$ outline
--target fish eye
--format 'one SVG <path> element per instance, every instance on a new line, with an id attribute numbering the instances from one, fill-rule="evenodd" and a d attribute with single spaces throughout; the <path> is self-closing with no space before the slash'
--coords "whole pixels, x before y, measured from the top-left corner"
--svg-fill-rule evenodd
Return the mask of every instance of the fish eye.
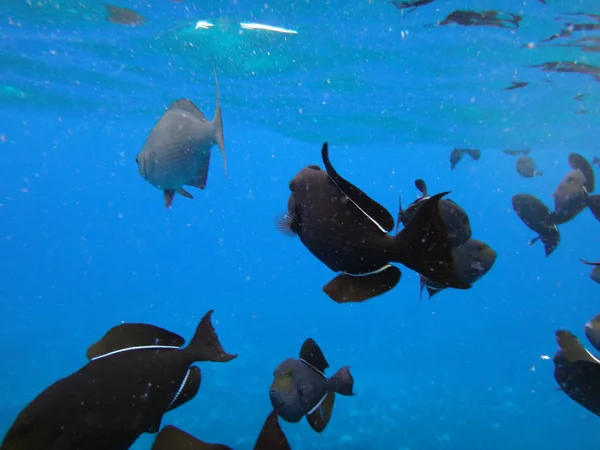
<path id="1" fill-rule="evenodd" d="M 139 163 L 139 158 L 140 157 L 136 156 L 136 163 L 140 164 Z"/>

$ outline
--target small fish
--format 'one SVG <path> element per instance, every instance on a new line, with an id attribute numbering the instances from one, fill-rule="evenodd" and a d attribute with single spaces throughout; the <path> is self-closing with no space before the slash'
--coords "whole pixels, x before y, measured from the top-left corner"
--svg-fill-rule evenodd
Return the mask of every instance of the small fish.
<path id="1" fill-rule="evenodd" d="M 556 249 L 560 241 L 560 234 L 558 228 L 554 225 L 547 224 L 549 218 L 551 213 L 548 207 L 540 200 L 534 196 L 529 194 L 517 194 L 512 197 L 512 205 L 515 212 L 524 224 L 539 235 L 530 241 L 528 245 L 533 245 L 537 240 L 541 240 L 544 246 L 546 258 Z"/>
<path id="2" fill-rule="evenodd" d="M 469 154 L 473 160 L 478 161 L 481 155 L 481 151 L 477 149 L 453 149 L 450 155 L 450 159 L 451 169 L 452 171 L 461 160 L 465 154 Z"/>
<path id="3" fill-rule="evenodd" d="M 90 346 L 87 352 L 89 363 L 73 374 L 54 383 L 39 395 L 19 414 L 6 435 L 0 449 L 6 450 L 61 449 L 94 450 L 106 449 L 127 450 L 144 433 L 156 433 L 159 429 L 163 415 L 193 399 L 200 387 L 201 377 L 200 368 L 191 364 L 201 361 L 228 362 L 236 357 L 225 352 L 211 323 L 212 309 L 202 318 L 189 345 L 182 349 L 185 340 L 176 334 L 153 325 L 130 323 L 119 325 L 108 331 L 101 340 Z"/>
<path id="4" fill-rule="evenodd" d="M 508 155 L 512 155 L 514 156 L 521 155 L 527 155 L 530 153 L 531 149 L 529 148 L 525 149 L 506 149 L 502 152 Z"/>
<path id="5" fill-rule="evenodd" d="M 439 202 L 440 215 L 445 226 L 452 247 L 455 248 L 460 246 L 467 242 L 471 237 L 472 232 L 469 217 L 465 211 L 460 206 L 450 199 L 441 199 Z M 399 202 L 399 211 L 396 228 L 397 234 L 400 222 L 405 226 L 409 223 L 418 209 L 420 208 L 424 201 L 430 198 L 427 191 L 425 180 L 419 179 L 415 181 L 415 187 L 423 194 L 406 208 L 404 211 L 400 200 Z"/>
<path id="6" fill-rule="evenodd" d="M 513 90 L 522 88 L 527 86 L 528 84 L 529 86 L 529 82 L 516 82 L 512 81 L 511 84 L 513 85 L 503 89 L 506 90 Z"/>
<path id="7" fill-rule="evenodd" d="M 589 262 L 582 259 L 580 259 L 581 262 L 587 265 L 589 265 L 594 266 L 594 267 L 590 275 L 590 278 L 594 281 L 600 284 L 600 262 Z"/>
<path id="8" fill-rule="evenodd" d="M 153 445 L 151 450 L 233 450 L 228 446 L 220 444 L 210 444 L 200 440 L 178 428 L 170 425 L 163 428 L 158 435 Z M 273 410 L 266 419 L 253 449 L 256 450 L 290 450 L 289 444 L 279 424 L 278 420 L 277 411 Z"/>
<path id="9" fill-rule="evenodd" d="M 130 9 L 122 7 L 118 7 L 110 4 L 105 4 L 105 7 L 108 13 L 107 21 L 112 23 L 126 25 L 133 25 L 131 26 L 141 25 L 146 22 L 146 18 L 134 11 Z"/>
<path id="10" fill-rule="evenodd" d="M 577 101 L 581 102 L 587 95 L 588 94 L 582 94 L 580 93 L 573 98 L 576 102 Z"/>
<path id="11" fill-rule="evenodd" d="M 312 429 L 318 433 L 322 432 L 330 421 L 336 393 L 346 396 L 352 396 L 354 380 L 347 366 L 341 368 L 329 379 L 324 374 L 329 365 L 317 343 L 309 337 L 303 344 L 300 353 L 300 359 L 289 358 L 282 362 L 274 371 L 274 380 L 270 388 L 270 400 L 272 405 L 283 420 L 293 423 L 299 422 L 305 416 Z"/>
<path id="12" fill-rule="evenodd" d="M 491 269 L 495 262 L 497 255 L 495 251 L 487 244 L 481 241 L 475 239 L 471 239 L 463 245 L 452 250 L 454 261 L 454 265 L 461 281 L 466 283 L 473 284 L 484 276 Z M 429 298 L 447 288 L 434 282 L 420 274 L 420 284 L 421 296 L 424 288 L 427 290 Z"/>
<path id="13" fill-rule="evenodd" d="M 584 330 L 587 338 L 589 342 L 593 345 L 596 350 L 600 351 L 600 314 L 598 314 L 585 324 Z"/>
<path id="14" fill-rule="evenodd" d="M 536 165 L 534 161 L 529 156 L 525 155 L 521 156 L 517 159 L 516 168 L 517 172 L 522 176 L 528 178 L 535 176 L 542 176 L 543 172 L 536 170 Z"/>
<path id="15" fill-rule="evenodd" d="M 148 182 L 164 192 L 164 201 L 167 208 L 171 207 L 175 192 L 186 198 L 194 198 L 183 187 L 187 185 L 202 189 L 206 187 L 210 160 L 210 151 L 214 145 L 218 145 L 224 158 L 224 166 L 226 171 L 225 150 L 221 109 L 219 99 L 219 92 L 216 71 L 213 66 L 216 89 L 216 107 L 214 116 L 211 121 L 207 120 L 203 113 L 189 99 L 181 99 L 173 102 L 153 128 L 142 149 L 136 158 L 140 175 Z"/>
<path id="16" fill-rule="evenodd" d="M 440 24 L 441 26 L 453 23 L 463 26 L 488 26 L 504 28 L 517 29 L 519 28 L 519 23 L 522 19 L 522 16 L 517 15 L 496 10 L 485 10 L 481 11 L 463 10 L 456 10 L 449 14 Z"/>
<path id="17" fill-rule="evenodd" d="M 566 330 L 558 330 L 555 334 L 559 349 L 553 357 L 554 366 L 554 377 L 560 388 L 568 397 L 593 413 L 600 416 L 600 361 L 586 349 L 574 335 Z"/>
<path id="18" fill-rule="evenodd" d="M 388 234 L 394 227 L 394 219 L 386 209 L 339 175 L 330 163 L 327 143 L 323 143 L 322 156 L 326 172 L 313 165 L 305 167 L 291 180 L 289 187 L 291 192 L 288 202 L 288 211 L 279 222 L 279 230 L 298 236 L 304 245 L 312 254 L 333 271 L 343 272 L 322 288 L 330 298 L 339 303 L 364 301 L 391 290 L 400 281 L 401 271 L 389 262 L 398 262 L 444 285 L 465 289 L 471 286 L 459 281 L 452 266 L 451 244 L 439 211 L 439 200 L 448 193 L 437 194 L 425 200 L 414 216 L 401 232 L 394 236 Z"/>
<path id="19" fill-rule="evenodd" d="M 419 7 L 427 5 L 433 2 L 435 0 L 410 0 L 408 1 L 392 1 L 392 3 L 396 8 L 401 10 L 408 9 L 408 13 L 415 11 Z"/>

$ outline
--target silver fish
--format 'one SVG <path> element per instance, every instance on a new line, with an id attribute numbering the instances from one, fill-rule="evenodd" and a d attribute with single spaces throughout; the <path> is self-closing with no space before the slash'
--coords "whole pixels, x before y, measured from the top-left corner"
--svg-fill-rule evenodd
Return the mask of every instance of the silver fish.
<path id="1" fill-rule="evenodd" d="M 218 145 L 222 153 L 226 170 L 225 150 L 218 84 L 215 69 L 213 64 L 216 89 L 216 107 L 213 119 L 209 121 L 195 104 L 188 99 L 182 98 L 172 103 L 151 131 L 142 149 L 136 157 L 140 175 L 151 184 L 164 192 L 165 207 L 170 208 L 175 192 L 189 199 L 193 196 L 182 187 L 186 185 L 204 189 L 206 185 L 210 159 L 210 151 L 214 145 Z"/>

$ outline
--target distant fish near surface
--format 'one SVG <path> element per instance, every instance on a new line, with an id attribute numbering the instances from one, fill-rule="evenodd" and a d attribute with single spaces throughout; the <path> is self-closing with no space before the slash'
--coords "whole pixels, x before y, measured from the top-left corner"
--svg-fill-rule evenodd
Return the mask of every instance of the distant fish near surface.
<path id="1" fill-rule="evenodd" d="M 450 199 L 446 199 L 442 198 L 439 202 L 440 215 L 444 223 L 452 247 L 455 248 L 460 246 L 467 242 L 471 237 L 472 233 L 469 216 L 460 206 Z M 399 212 L 396 227 L 397 234 L 400 222 L 405 226 L 409 223 L 418 209 L 422 206 L 424 201 L 430 198 L 425 181 L 421 179 L 415 180 L 415 187 L 421 192 L 422 196 L 417 199 L 404 210 L 400 200 L 399 207 Z"/>
<path id="2" fill-rule="evenodd" d="M 274 379 L 270 389 L 270 401 L 280 418 L 288 422 L 297 423 L 305 416 L 312 429 L 318 433 L 322 432 L 330 421 L 336 393 L 346 396 L 352 396 L 354 380 L 347 366 L 341 368 L 332 377 L 328 378 L 324 374 L 329 365 L 317 343 L 309 337 L 302 345 L 299 359 L 289 358 L 282 362 L 274 371 Z"/>
<path id="3" fill-rule="evenodd" d="M 174 426 L 170 425 L 164 427 L 158 435 L 153 445 L 151 450 L 233 450 L 229 446 L 221 444 L 212 444 L 202 441 Z M 290 450 L 289 444 L 279 424 L 276 410 L 273 410 L 266 419 L 253 449 L 256 450 Z"/>
<path id="4" fill-rule="evenodd" d="M 563 224 L 575 218 L 583 210 L 588 207 L 596 219 L 600 221 L 600 195 L 589 195 L 594 191 L 595 185 L 595 178 L 592 166 L 585 158 L 578 154 L 573 153 L 568 156 L 569 164 L 573 170 L 566 175 L 553 193 L 555 207 L 548 220 L 548 224 Z"/>
<path id="5" fill-rule="evenodd" d="M 600 283 L 600 261 L 598 262 L 589 262 L 582 259 L 580 259 L 581 262 L 587 265 L 594 266 L 594 267 L 590 275 L 590 278 L 597 283 Z"/>
<path id="6" fill-rule="evenodd" d="M 536 165 L 532 158 L 526 155 L 522 155 L 517 159 L 516 168 L 517 172 L 522 176 L 526 178 L 531 178 L 535 176 L 542 176 L 543 172 L 536 170 Z"/>
<path id="7" fill-rule="evenodd" d="M 450 158 L 451 170 L 453 170 L 456 166 L 462 159 L 465 154 L 468 154 L 475 161 L 479 160 L 481 155 L 481 151 L 477 149 L 453 149 L 450 154 Z"/>
<path id="8" fill-rule="evenodd" d="M 515 81 L 511 82 L 512 85 L 504 89 L 505 90 L 513 90 L 522 88 L 527 86 L 528 84 L 529 86 L 529 82 L 513 82 Z"/>
<path id="9" fill-rule="evenodd" d="M 112 23 L 126 25 L 133 25 L 131 26 L 141 25 L 146 22 L 146 18 L 134 11 L 130 9 L 109 4 L 105 4 L 105 7 L 108 13 L 107 21 Z"/>
<path id="10" fill-rule="evenodd" d="M 205 188 L 209 171 L 210 153 L 213 146 L 217 145 L 221 150 L 224 160 L 224 166 L 226 171 L 225 147 L 223 133 L 223 128 L 217 76 L 213 65 L 216 90 L 216 105 L 214 117 L 209 121 L 199 109 L 189 99 L 181 99 L 173 102 L 153 128 L 142 149 L 136 158 L 140 175 L 148 182 L 164 192 L 164 201 L 167 208 L 171 206 L 175 193 L 191 199 L 192 195 L 184 189 L 184 186 L 192 186 L 201 189 Z"/>
<path id="11" fill-rule="evenodd" d="M 460 279 L 466 283 L 473 284 L 487 274 L 494 264 L 497 256 L 496 252 L 486 243 L 475 239 L 471 239 L 463 245 L 453 249 L 454 264 Z M 433 282 L 420 274 L 420 284 L 421 296 L 424 288 L 427 290 L 429 298 L 431 298 L 438 293 L 447 288 Z"/>
<path id="12" fill-rule="evenodd" d="M 592 162 L 593 165 L 597 165 L 600 166 L 600 158 L 596 157 L 595 155 Z"/>
<path id="13" fill-rule="evenodd" d="M 537 240 L 541 240 L 544 246 L 546 256 L 549 256 L 556 248 L 560 241 L 560 233 L 556 226 L 547 223 L 551 213 L 549 209 L 543 202 L 533 195 L 527 194 L 517 194 L 512 197 L 512 203 L 513 209 L 517 215 L 525 225 L 539 235 L 530 241 L 528 245 L 533 245 Z"/>
<path id="14" fill-rule="evenodd" d="M 512 155 L 514 156 L 521 155 L 528 155 L 531 151 L 530 147 L 526 149 L 506 149 L 502 152 L 508 155 Z"/>
<path id="15" fill-rule="evenodd" d="M 343 272 L 322 288 L 331 299 L 339 303 L 364 301 L 391 290 L 400 281 L 401 271 L 390 262 L 398 262 L 444 285 L 465 289 L 471 287 L 458 279 L 452 264 L 451 243 L 439 210 L 439 201 L 446 193 L 437 194 L 425 200 L 401 232 L 394 236 L 387 234 L 394 229 L 394 219 L 384 207 L 367 196 L 364 192 L 340 176 L 330 163 L 327 142 L 321 152 L 326 172 L 313 165 L 305 167 L 291 180 L 289 187 L 288 212 L 279 221 L 278 227 L 283 232 L 298 236 L 305 247 L 318 259 L 333 271 Z"/>
<path id="16" fill-rule="evenodd" d="M 117 326 L 108 331 L 101 340 L 90 346 L 87 352 L 89 363 L 71 375 L 54 383 L 28 404 L 18 416 L 7 433 L 1 446 L 2 450 L 64 449 L 91 450 L 127 450 L 141 434 L 158 432 L 164 414 L 192 400 L 199 390 L 201 379 L 200 368 L 191 364 L 202 361 L 227 362 L 237 357 L 225 352 L 211 323 L 212 309 L 202 318 L 189 345 L 182 349 L 185 340 L 176 334 L 153 325 L 128 323 Z"/>
<path id="17" fill-rule="evenodd" d="M 440 24 L 441 26 L 453 23 L 463 26 L 489 26 L 513 29 L 518 29 L 522 16 L 517 15 L 496 10 L 485 10 L 481 11 L 463 10 L 456 10 L 449 14 Z"/>
<path id="18" fill-rule="evenodd" d="M 566 330 L 558 330 L 555 335 L 559 349 L 553 357 L 554 366 L 554 377 L 559 387 L 568 397 L 593 413 L 600 416 L 600 361 L 584 347 L 573 333 Z"/>
<path id="19" fill-rule="evenodd" d="M 408 9 L 408 13 L 415 11 L 419 7 L 424 6 L 434 2 L 434 0 L 410 0 L 406 1 L 392 1 L 392 4 L 398 9 L 403 10 Z"/>

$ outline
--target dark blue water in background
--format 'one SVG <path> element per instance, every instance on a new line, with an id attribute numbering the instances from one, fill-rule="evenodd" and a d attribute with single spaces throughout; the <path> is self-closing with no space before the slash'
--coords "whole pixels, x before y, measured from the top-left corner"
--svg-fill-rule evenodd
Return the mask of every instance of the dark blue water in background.
<path id="1" fill-rule="evenodd" d="M 497 117 L 489 128 L 462 116 L 451 131 L 427 134 L 389 131 L 368 110 L 386 103 L 387 90 L 371 87 L 350 92 L 346 102 L 339 101 L 336 119 L 296 117 L 279 126 L 276 99 L 314 106 L 314 102 L 299 100 L 302 94 L 321 98 L 322 93 L 300 87 L 291 99 L 274 89 L 276 72 L 260 79 L 255 90 L 244 90 L 253 80 L 238 81 L 217 58 L 228 165 L 227 176 L 219 152 L 214 148 L 207 190 L 194 192 L 194 201 L 176 197 L 171 211 L 164 208 L 162 194 L 139 177 L 135 157 L 165 105 L 149 88 L 139 88 L 128 101 L 126 89 L 118 88 L 127 111 L 143 108 L 148 112 L 124 113 L 113 102 L 108 110 L 79 106 L 72 100 L 35 107 L 35 101 L 6 100 L 1 112 L 0 252 L 2 256 L 0 334 L 0 434 L 4 434 L 20 410 L 51 383 L 85 365 L 87 347 L 121 322 L 150 322 L 190 339 L 200 318 L 212 308 L 215 327 L 225 349 L 240 356 L 228 364 L 202 363 L 202 387 L 196 399 L 165 416 L 162 424 L 174 424 L 204 440 L 249 450 L 271 406 L 267 395 L 274 368 L 286 357 L 296 356 L 307 336 L 317 340 L 331 366 L 330 373 L 349 364 L 355 379 L 355 398 L 338 396 L 330 424 L 320 436 L 305 423 L 282 425 L 294 449 L 457 449 L 596 448 L 598 419 L 555 388 L 552 362 L 541 358 L 555 353 L 554 330 L 566 327 L 582 337 L 584 323 L 599 312 L 596 287 L 577 258 L 600 259 L 598 224 L 588 210 L 561 228 L 562 243 L 548 259 L 540 245 L 527 246 L 533 235 L 511 210 L 511 196 L 521 192 L 531 193 L 552 205 L 551 193 L 568 170 L 567 155 L 574 150 L 591 159 L 597 154 L 598 84 L 590 77 L 577 74 L 552 74 L 558 86 L 551 95 L 529 87 L 515 92 L 513 117 L 509 100 L 497 100 L 513 131 L 502 135 Z M 286 210 L 289 180 L 306 164 L 320 164 L 320 144 L 329 140 L 331 160 L 340 173 L 396 214 L 399 194 L 406 205 L 417 197 L 412 181 L 423 177 L 433 192 L 445 191 L 470 214 L 474 238 L 485 241 L 499 254 L 493 269 L 469 291 L 445 291 L 430 301 L 419 301 L 418 276 L 406 268 L 396 289 L 362 304 L 335 305 L 320 289 L 334 276 L 298 242 L 277 232 L 273 220 Z M 199 54 L 193 84 L 183 82 L 181 92 L 174 76 L 165 101 L 189 95 L 209 117 L 215 109 L 209 57 Z M 513 147 L 529 146 L 543 176 L 524 180 L 514 171 L 515 158 L 501 153 L 511 142 Z M 481 161 L 466 159 L 450 172 L 448 151 L 467 142 L 482 149 Z M 549 109 L 534 98 L 557 104 L 569 101 L 568 121 L 536 119 L 535 112 Z M 395 78 L 394 97 L 417 95 L 408 85 L 422 82 L 417 66 L 406 78 Z M 590 93 L 589 115 L 573 115 L 578 106 L 570 98 L 581 90 Z M 366 73 L 375 69 L 366 61 L 350 62 L 338 70 Z M 2 65 L 2 81 L 14 87 L 19 69 Z M 102 94 L 117 95 L 108 85 L 89 92 L 90 102 L 101 102 Z M 434 103 L 446 94 L 433 91 L 419 91 L 424 101 Z M 145 435 L 133 448 L 148 449 L 154 436 Z M 456 92 L 453 102 L 468 105 L 469 92 Z M 418 127 L 420 115 L 405 111 L 403 117 Z M 444 67 L 424 66 L 423 73 L 437 72 L 443 79 Z M 386 74 L 363 79 L 386 84 Z M 506 58 L 498 57 L 498 70 L 506 70 Z M 529 137 L 519 140 L 519 129 L 530 130 Z M 343 141 L 344 131 L 361 139 Z M 227 101 L 247 95 L 248 102 Z M 492 117 L 492 104 L 481 110 Z M 434 108 L 427 119 L 436 124 Z M 344 118 L 344 105 L 354 105 Z"/>

